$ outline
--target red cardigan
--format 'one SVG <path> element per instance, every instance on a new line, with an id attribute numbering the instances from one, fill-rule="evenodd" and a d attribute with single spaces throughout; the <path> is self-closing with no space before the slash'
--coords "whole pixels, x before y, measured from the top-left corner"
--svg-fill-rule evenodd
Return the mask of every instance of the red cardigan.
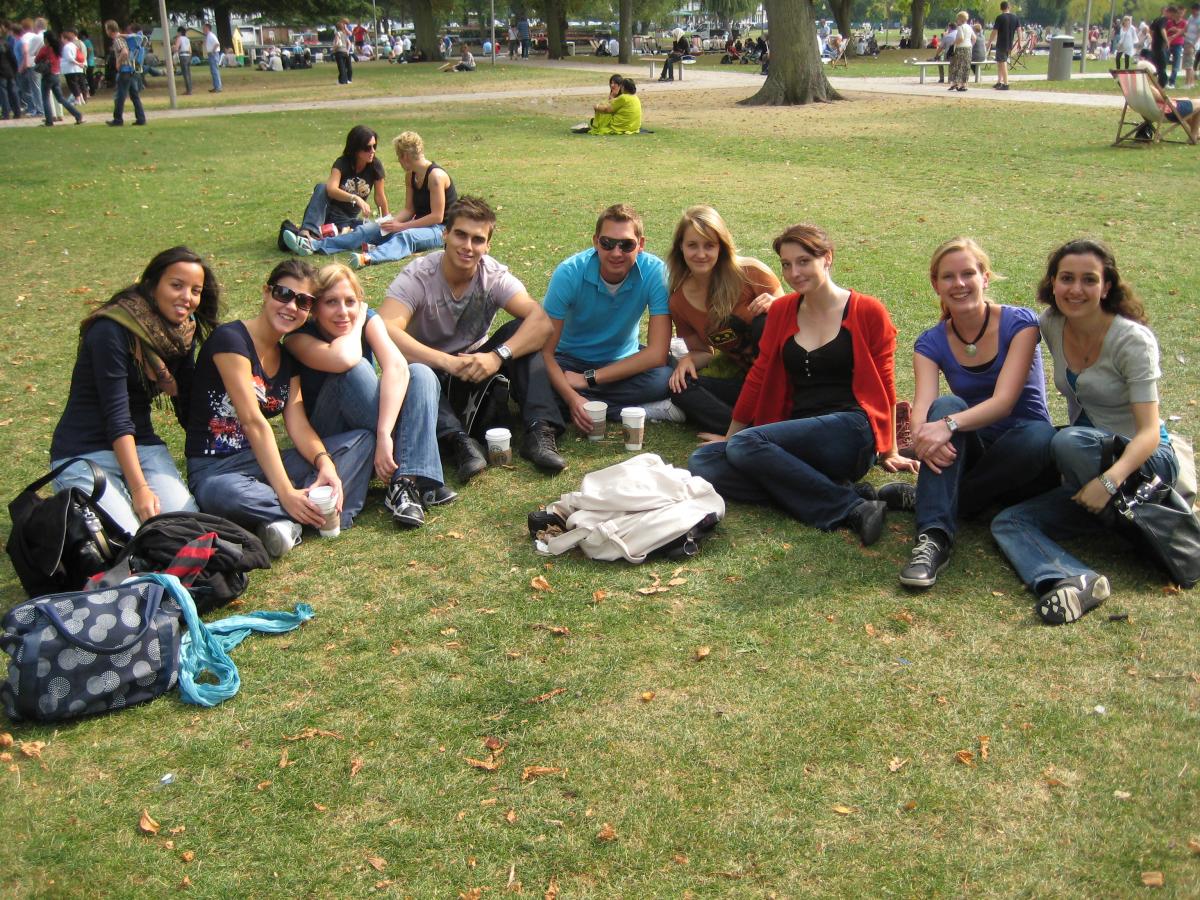
<path id="1" fill-rule="evenodd" d="M 845 325 L 851 336 L 854 362 L 852 390 L 857 401 L 867 415 L 874 433 L 877 453 L 884 455 L 893 450 L 895 397 L 894 362 L 896 331 L 885 307 L 877 298 L 851 291 Z M 792 293 L 776 300 L 770 308 L 759 346 L 759 355 L 747 376 L 733 412 L 733 419 L 753 426 L 773 423 L 790 418 L 793 405 L 792 382 L 783 365 L 782 352 L 785 343 L 799 331 L 796 316 L 800 300 L 799 294 Z"/>

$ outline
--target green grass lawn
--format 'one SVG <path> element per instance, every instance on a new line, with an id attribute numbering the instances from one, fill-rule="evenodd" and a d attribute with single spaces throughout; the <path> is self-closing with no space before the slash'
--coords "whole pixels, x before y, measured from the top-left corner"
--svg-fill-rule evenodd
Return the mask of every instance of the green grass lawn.
<path id="1" fill-rule="evenodd" d="M 417 532 L 395 532 L 376 489 L 356 527 L 333 542 L 310 537 L 271 572 L 254 575 L 244 610 L 312 603 L 318 616 L 294 634 L 251 638 L 234 653 L 244 683 L 238 697 L 210 711 L 182 705 L 176 698 L 56 728 L 1 727 L 19 740 L 46 742 L 39 761 L 15 754 L 1 765 L 7 834 L 0 846 L 0 892 L 10 896 L 159 896 L 187 882 L 199 896 L 499 896 L 518 882 L 525 895 L 570 897 L 1129 896 L 1142 892 L 1142 872 L 1163 872 L 1166 897 L 1200 894 L 1200 791 L 1198 594 L 1173 592 L 1122 544 L 1103 540 L 1075 548 L 1113 580 L 1116 596 L 1073 627 L 1045 628 L 980 522 L 965 524 L 951 565 L 931 592 L 907 593 L 895 581 L 911 542 L 911 517 L 894 515 L 880 544 L 864 551 L 847 532 L 817 533 L 770 510 L 734 505 L 717 533 L 665 594 L 636 591 L 677 568 L 657 562 L 640 567 L 535 556 L 523 527 L 527 512 L 577 485 L 584 472 L 627 458 L 615 430 L 603 444 L 565 438 L 568 471 L 547 479 L 522 462 L 482 474 Z M 958 232 L 974 234 L 993 255 L 996 299 L 1029 305 L 1048 250 L 1070 236 L 1098 233 L 1114 243 L 1124 274 L 1143 294 L 1162 348 L 1163 412 L 1182 433 L 1196 433 L 1198 158 L 1187 146 L 1110 150 L 1113 111 L 1010 104 L 964 106 L 893 97 L 794 109 L 739 109 L 734 92 L 711 92 L 656 109 L 652 137 L 592 140 L 565 132 L 578 117 L 579 98 L 341 114 L 323 110 L 162 122 L 143 129 L 68 128 L 0 130 L 7 227 L 0 235 L 0 481 L 7 499 L 45 470 L 50 435 L 65 402 L 80 316 L 136 276 L 154 252 L 180 241 L 213 258 L 229 317 L 251 315 L 276 252 L 277 222 L 298 215 L 356 120 L 388 135 L 415 128 L 464 193 L 484 194 L 500 211 L 493 251 L 540 297 L 557 262 L 587 244 L 598 210 L 626 199 L 645 213 L 648 250 L 664 253 L 681 208 L 708 201 L 725 214 L 744 252 L 772 263 L 771 239 L 796 220 L 821 222 L 836 240 L 835 280 L 883 298 L 898 325 L 900 391 L 910 393 L 909 347 L 939 312 L 925 272 L 933 246 Z M 650 425 L 645 448 L 681 465 L 694 443 L 690 428 Z M 376 306 L 398 268 L 367 269 L 364 285 Z M 493 774 L 471 767 L 492 736 L 506 745 Z M 20 598 L 16 577 L 0 566 L 4 605 Z M 165 416 L 157 424 L 178 455 L 183 436 Z M 137 831 L 143 808 L 163 825 L 156 837 Z M 533 765 L 564 771 L 523 781 Z"/>

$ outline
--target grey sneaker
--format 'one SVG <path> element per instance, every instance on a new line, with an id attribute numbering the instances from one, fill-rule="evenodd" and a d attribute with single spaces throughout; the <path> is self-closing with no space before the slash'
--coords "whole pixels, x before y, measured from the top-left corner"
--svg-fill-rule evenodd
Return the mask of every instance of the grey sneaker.
<path id="1" fill-rule="evenodd" d="M 385 496 L 384 506 L 392 513 L 393 522 L 399 526 L 413 528 L 421 526 L 425 523 L 425 512 L 420 500 L 420 494 L 415 482 L 410 478 L 402 476 L 392 479 Z"/>
<path id="2" fill-rule="evenodd" d="M 257 533 L 262 541 L 269 556 L 274 559 L 282 557 L 302 541 L 302 530 L 299 524 L 289 519 L 275 521 L 259 526 Z"/>
<path id="3" fill-rule="evenodd" d="M 1037 608 L 1042 620 L 1048 624 L 1065 624 L 1075 621 L 1107 599 L 1111 593 L 1109 582 L 1105 576 L 1091 573 L 1060 580 L 1054 584 L 1051 589 L 1041 595 Z"/>
<path id="4" fill-rule="evenodd" d="M 282 231 L 282 239 L 286 246 L 294 253 L 300 256 L 308 256 L 313 255 L 314 251 L 310 241 L 304 237 L 288 230 Z"/>
<path id="5" fill-rule="evenodd" d="M 686 414 L 668 398 L 650 403 L 641 404 L 646 414 L 646 421 L 684 423 L 686 420 Z"/>
<path id="6" fill-rule="evenodd" d="M 928 588 L 934 585 L 938 576 L 948 563 L 951 553 L 951 547 L 948 542 L 945 546 L 929 534 L 923 533 L 918 536 L 916 545 L 912 550 L 908 563 L 900 570 L 899 581 L 903 586 L 917 588 Z"/>

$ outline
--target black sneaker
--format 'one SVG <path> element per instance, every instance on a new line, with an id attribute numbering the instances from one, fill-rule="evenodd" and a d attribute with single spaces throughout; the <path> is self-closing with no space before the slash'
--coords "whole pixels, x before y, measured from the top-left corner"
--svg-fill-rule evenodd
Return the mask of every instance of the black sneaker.
<path id="1" fill-rule="evenodd" d="M 566 460 L 559 454 L 556 442 L 556 433 L 553 427 L 539 422 L 533 422 L 527 428 L 520 447 L 520 454 L 539 468 L 549 472 L 557 473 L 566 467 Z"/>
<path id="2" fill-rule="evenodd" d="M 915 509 L 916 495 L 915 487 L 905 482 L 889 483 L 878 489 L 877 495 L 878 499 L 885 502 L 889 511 L 911 512 Z"/>
<path id="3" fill-rule="evenodd" d="M 385 506 L 392 514 L 393 522 L 399 526 L 411 528 L 419 527 L 425 523 L 425 514 L 415 482 L 409 477 L 401 476 L 392 480 L 387 490 L 384 502 Z"/>
<path id="4" fill-rule="evenodd" d="M 899 580 L 903 586 L 917 588 L 928 588 L 934 585 L 938 576 L 948 563 L 951 553 L 949 541 L 944 545 L 926 532 L 918 536 L 916 545 L 913 549 L 908 562 L 901 570 Z"/>
<path id="5" fill-rule="evenodd" d="M 422 490 L 421 497 L 422 505 L 427 508 L 449 504 L 458 498 L 458 493 L 446 485 L 435 485 L 437 486 Z"/>
<path id="6" fill-rule="evenodd" d="M 852 483 L 851 487 L 861 499 L 871 501 L 879 499 L 877 490 L 871 483 L 863 481 Z"/>
<path id="7" fill-rule="evenodd" d="M 880 500 L 864 501 L 854 508 L 848 517 L 847 522 L 848 526 L 859 535 L 863 546 L 871 546 L 881 537 L 887 509 L 887 504 Z"/>
<path id="8" fill-rule="evenodd" d="M 1053 585 L 1050 590 L 1041 595 L 1037 608 L 1042 620 L 1048 624 L 1064 624 L 1076 621 L 1089 611 L 1097 607 L 1111 595 L 1109 582 L 1105 576 L 1090 573 L 1060 580 Z"/>
<path id="9" fill-rule="evenodd" d="M 459 432 L 450 439 L 451 447 L 456 467 L 456 474 L 461 481 L 466 482 L 482 471 L 487 468 L 487 460 L 479 442 L 471 438 L 464 432 Z"/>

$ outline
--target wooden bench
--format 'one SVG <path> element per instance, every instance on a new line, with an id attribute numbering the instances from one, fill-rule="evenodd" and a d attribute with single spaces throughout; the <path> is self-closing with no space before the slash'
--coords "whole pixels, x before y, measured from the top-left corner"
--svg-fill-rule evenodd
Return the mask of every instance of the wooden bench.
<path id="1" fill-rule="evenodd" d="M 948 68 L 951 64 L 949 60 L 908 60 L 906 64 L 919 67 L 920 72 L 919 83 L 926 84 L 926 70 L 931 67 L 938 67 L 940 79 L 945 74 L 943 70 Z M 984 61 L 972 61 L 970 64 L 974 71 L 974 83 L 980 83 L 981 69 L 986 66 L 995 66 L 995 60 L 986 60 Z"/>
<path id="2" fill-rule="evenodd" d="M 650 69 L 650 76 L 651 80 L 657 80 L 662 64 L 666 62 L 668 58 L 662 57 L 643 57 L 649 61 Z M 678 60 L 672 64 L 671 75 L 677 75 L 679 81 L 683 80 L 684 65 L 682 60 Z"/>

